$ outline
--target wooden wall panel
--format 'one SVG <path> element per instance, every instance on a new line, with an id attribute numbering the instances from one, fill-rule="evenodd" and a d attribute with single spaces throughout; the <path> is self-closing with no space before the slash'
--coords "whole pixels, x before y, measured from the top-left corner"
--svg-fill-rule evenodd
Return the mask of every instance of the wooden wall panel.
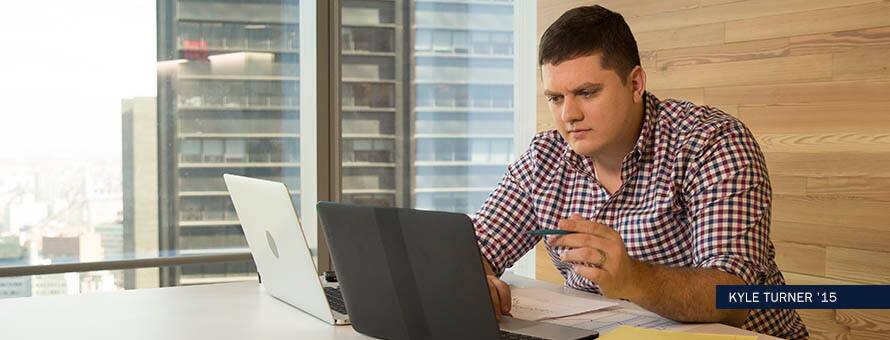
<path id="1" fill-rule="evenodd" d="M 722 43 L 724 40 L 725 25 L 722 23 L 716 23 L 697 26 L 686 27 L 667 30 L 647 32 L 642 32 L 635 35 L 638 44 L 650 46 L 653 50 L 683 47 L 705 46 L 717 43 Z"/>
<path id="2" fill-rule="evenodd" d="M 872 100 L 884 98 L 890 91 L 890 82 L 886 81 L 828 81 L 824 82 L 745 86 L 704 88 L 704 99 L 708 105 L 730 104 L 760 105 L 776 105 L 784 103 L 799 104 L 820 104 L 839 102 L 862 102 L 867 103 Z"/>
<path id="3" fill-rule="evenodd" d="M 826 247 L 826 263 L 825 272 L 827 277 L 852 281 L 879 284 L 890 284 L 890 261 L 888 261 L 886 250 L 882 251 L 875 251 L 835 247 Z"/>
<path id="4" fill-rule="evenodd" d="M 878 2 L 854 6 L 802 11 L 780 15 L 766 16 L 730 22 L 726 24 L 726 42 L 732 42 L 765 39 L 819 33 L 853 30 L 887 25 L 887 19 L 890 15 L 890 3 L 882 2 Z"/>
<path id="5" fill-rule="evenodd" d="M 885 79 L 890 78 L 890 47 L 882 47 L 864 50 L 860 50 L 836 54 L 834 57 L 833 70 L 834 79 L 840 80 L 861 79 Z"/>
<path id="6" fill-rule="evenodd" d="M 843 152 L 831 151 L 818 153 L 780 152 L 764 152 L 768 167 L 771 175 L 800 175 L 813 177 L 824 176 L 877 176 L 890 173 L 890 153 L 852 152 Z"/>
<path id="7" fill-rule="evenodd" d="M 647 87 L 655 90 L 665 89 L 760 84 L 767 84 L 797 82 L 808 82 L 832 79 L 831 55 L 811 55 L 809 56 L 798 56 L 753 60 L 678 66 L 655 72 L 648 72 L 648 82 Z"/>
<path id="8" fill-rule="evenodd" d="M 885 339 L 890 332 L 890 310 L 838 310 L 836 317 L 840 323 L 852 329 L 852 338 Z M 863 337 L 856 336 L 859 332 Z"/>
<path id="9" fill-rule="evenodd" d="M 835 0 L 786 0 L 782 1 L 766 0 L 749 0 L 676 11 L 666 14 L 659 13 L 643 16 L 626 18 L 635 32 L 645 32 L 721 22 L 726 22 L 784 14 L 788 14 L 830 8 L 842 7 L 846 5 L 879 2 L 875 0 L 848 0 L 843 2 Z M 620 7 L 614 7 L 609 8 L 621 12 Z M 596 2 L 588 1 L 588 5 Z M 539 1 L 539 8 L 543 5 Z"/>
<path id="10" fill-rule="evenodd" d="M 536 255 L 536 278 L 542 280 L 562 284 L 564 283 L 564 279 L 554 265 L 542 241 L 537 244 L 535 248 Z"/>
<path id="11" fill-rule="evenodd" d="M 876 98 L 872 102 L 824 102 L 820 103 L 763 105 L 750 106 L 740 105 L 739 114 L 741 118 L 752 131 L 758 134 L 782 133 L 809 134 L 871 133 L 883 135 L 890 133 L 890 101 L 881 101 L 885 98 Z"/>
<path id="12" fill-rule="evenodd" d="M 789 284 L 845 284 L 890 283 L 890 100 L 890 2 L 878 0 L 690 0 L 661 1 L 627 0 L 538 0 L 538 37 L 557 17 L 570 8 L 597 3 L 623 14 L 637 37 L 649 90 L 661 98 L 676 98 L 716 107 L 743 120 L 755 134 L 766 156 L 773 187 L 773 218 L 771 233 L 777 252 L 777 261 Z M 865 310 L 799 310 L 814 339 L 878 339 L 890 334 L 890 312 Z M 543 249 L 539 244 L 537 268 L 539 278 L 562 282 Z M 545 104 L 539 103 L 538 129 L 547 129 L 553 126 Z"/>
<path id="13" fill-rule="evenodd" d="M 890 244 L 890 230 L 884 230 L 849 226 L 829 225 L 774 220 L 771 227 L 771 238 L 777 245 L 779 242 L 818 246 L 869 250 L 883 252 L 887 250 L 887 244 Z M 784 256 L 784 250 L 779 250 L 779 256 Z M 784 270 L 788 269 L 780 264 L 780 268 Z M 825 260 L 824 254 L 820 257 Z"/>
<path id="14" fill-rule="evenodd" d="M 890 230 L 890 219 L 886 218 L 890 207 L 890 201 L 882 201 L 840 196 L 836 197 L 801 196 L 773 194 L 773 221 L 787 221 L 834 226 L 844 226 L 883 230 Z"/>
<path id="15" fill-rule="evenodd" d="M 818 276 L 825 276 L 826 258 L 826 248 L 821 246 L 794 243 L 780 242 L 775 242 L 775 248 L 777 253 L 776 260 L 777 264 L 784 269 L 792 272 Z"/>

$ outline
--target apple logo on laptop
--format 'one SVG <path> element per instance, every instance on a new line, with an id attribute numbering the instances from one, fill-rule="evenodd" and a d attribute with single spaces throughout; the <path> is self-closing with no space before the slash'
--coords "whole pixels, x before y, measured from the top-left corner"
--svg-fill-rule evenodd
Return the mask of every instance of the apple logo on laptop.
<path id="1" fill-rule="evenodd" d="M 266 235 L 268 244 L 273 254 L 276 259 L 280 257 L 279 256 L 278 248 L 274 239 L 270 232 L 266 229 Z"/>

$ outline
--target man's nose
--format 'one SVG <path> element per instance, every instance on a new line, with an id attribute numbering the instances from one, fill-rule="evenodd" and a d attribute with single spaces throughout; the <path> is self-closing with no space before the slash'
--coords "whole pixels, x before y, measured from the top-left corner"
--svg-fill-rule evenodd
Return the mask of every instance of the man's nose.
<path id="1" fill-rule="evenodd" d="M 569 96 L 566 96 L 562 107 L 561 118 L 565 123 L 571 123 L 583 120 L 583 114 L 578 104 L 574 99 Z"/>

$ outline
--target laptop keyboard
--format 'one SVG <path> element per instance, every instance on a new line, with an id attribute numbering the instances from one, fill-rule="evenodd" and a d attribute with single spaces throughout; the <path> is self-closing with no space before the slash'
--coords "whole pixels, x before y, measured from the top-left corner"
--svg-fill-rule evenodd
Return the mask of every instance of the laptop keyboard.
<path id="1" fill-rule="evenodd" d="M 339 288 L 329 287 L 324 287 L 325 294 L 330 307 L 335 311 L 345 315 L 348 314 L 344 303 L 342 297 L 341 292 Z"/>
<path id="2" fill-rule="evenodd" d="M 512 333 L 507 331 L 501 330 L 500 333 L 500 339 L 519 340 L 545 340 L 542 338 L 514 333 Z"/>

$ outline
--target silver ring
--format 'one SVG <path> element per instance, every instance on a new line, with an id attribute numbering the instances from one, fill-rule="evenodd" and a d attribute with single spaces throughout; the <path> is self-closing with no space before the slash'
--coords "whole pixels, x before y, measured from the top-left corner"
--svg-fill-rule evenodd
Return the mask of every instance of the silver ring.
<path id="1" fill-rule="evenodd" d="M 606 253 L 601 249 L 596 249 L 599 253 L 600 254 L 600 258 L 597 262 L 592 264 L 594 267 L 601 268 L 604 264 L 606 260 Z"/>

